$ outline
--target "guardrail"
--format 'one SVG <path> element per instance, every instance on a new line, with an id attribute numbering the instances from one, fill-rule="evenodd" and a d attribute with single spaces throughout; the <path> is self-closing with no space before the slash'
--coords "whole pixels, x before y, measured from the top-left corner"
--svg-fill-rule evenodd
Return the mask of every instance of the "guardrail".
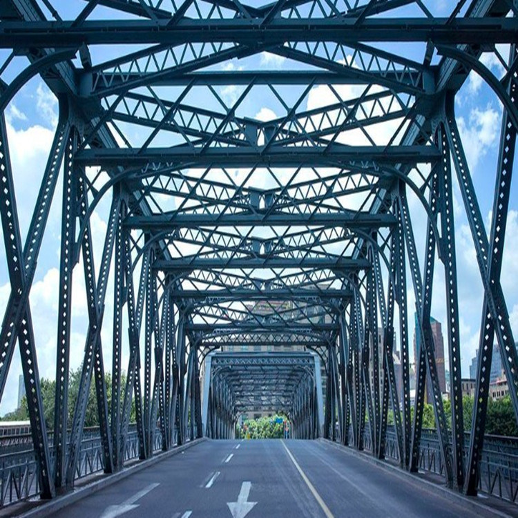
<path id="1" fill-rule="evenodd" d="M 484 441 L 484 447 L 479 464 L 478 490 L 482 492 L 513 503 L 518 503 L 518 438 L 492 435 L 486 435 Z M 435 429 L 426 429 L 422 432 L 419 455 L 419 469 L 423 471 L 438 474 L 444 476 L 444 459 L 440 451 L 438 438 Z M 399 452 L 395 429 L 389 427 L 387 434 L 385 457 L 400 463 Z M 364 435 L 364 449 L 372 452 L 371 436 L 367 426 Z M 466 463 L 470 438 L 470 432 L 465 432 L 465 439 L 464 460 Z"/>
<path id="2" fill-rule="evenodd" d="M 32 448 L 32 437 L 28 436 L 17 436 L 16 440 L 10 441 L 0 441 L 1 453 L 0 458 L 0 509 L 22 500 L 39 495 L 40 491 L 39 476 L 39 467 Z M 76 469 L 75 481 L 104 470 L 103 448 L 98 430 L 89 429 L 82 442 Z M 140 454 L 137 430 L 133 427 L 128 434 L 124 452 L 124 462 L 137 458 Z M 162 432 L 157 428 L 154 438 L 153 449 L 154 453 L 162 449 Z M 175 430 L 172 444 L 177 445 L 177 432 Z M 51 449 L 52 462 L 54 462 L 52 447 Z"/>

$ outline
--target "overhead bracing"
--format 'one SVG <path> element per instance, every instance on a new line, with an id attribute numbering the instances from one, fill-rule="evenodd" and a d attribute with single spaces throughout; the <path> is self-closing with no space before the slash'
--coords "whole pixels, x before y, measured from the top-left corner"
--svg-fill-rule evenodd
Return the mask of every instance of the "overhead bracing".
<path id="1" fill-rule="evenodd" d="M 253 5 L 232 0 L 77 0 L 63 5 L 52 0 L 5 0 L 0 6 L 0 209 L 5 256 L 0 281 L 11 287 L 0 332 L 0 397 L 16 374 L 13 356 L 18 347 L 42 496 L 48 498 L 73 487 L 78 470 L 91 385 L 94 389 L 103 470 L 110 474 L 123 468 L 134 428 L 141 460 L 203 435 L 215 438 L 232 438 L 240 415 L 281 412 L 290 419 L 292 438 L 325 437 L 385 459 L 391 431 L 401 468 L 415 472 L 420 468 L 425 399 L 432 404 L 445 483 L 462 492 L 476 495 L 485 431 L 493 341 L 498 343 L 514 409 L 518 416 L 518 358 L 501 280 L 518 119 L 516 62 L 517 7 L 505 0 L 474 0 L 440 8 L 439 3 L 418 0 L 352 1 L 291 0 Z M 490 233 L 486 233 L 481 190 L 470 169 L 455 110 L 461 88 L 474 70 L 503 108 Z M 57 98 L 57 119 L 34 208 L 16 195 L 25 178 L 11 157 L 17 143 L 12 137 L 12 115 L 34 83 Z M 457 273 L 464 267 L 455 245 L 464 212 L 471 235 L 483 294 L 475 407 L 469 440 L 465 434 L 462 401 L 461 328 L 464 307 Z M 48 225 L 57 212 L 61 222 L 55 319 L 55 395 L 52 423 L 45 422 L 40 372 L 44 344 L 30 291 L 56 253 L 45 248 L 55 239 Z M 432 302 L 443 292 L 451 414 L 445 409 L 431 324 Z M 70 374 L 79 365 L 80 379 L 75 407 L 71 409 Z M 415 399 L 411 401 L 410 378 L 413 363 L 416 375 Z M 500 78 L 486 63 L 499 62 Z M 416 358 L 412 345 L 415 321 Z"/>

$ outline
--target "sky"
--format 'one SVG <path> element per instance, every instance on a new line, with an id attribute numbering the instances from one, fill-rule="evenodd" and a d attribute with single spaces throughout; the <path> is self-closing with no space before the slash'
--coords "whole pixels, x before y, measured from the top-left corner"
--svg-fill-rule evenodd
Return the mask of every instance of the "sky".
<path id="1" fill-rule="evenodd" d="M 57 100 L 40 78 L 34 78 L 23 87 L 6 109 L 6 118 L 20 223 L 23 240 L 29 224 L 57 121 Z M 489 229 L 491 216 L 501 120 L 501 105 L 489 87 L 472 72 L 456 98 L 457 118 L 482 213 Z M 40 375 L 51 379 L 55 377 L 56 332 L 57 327 L 61 215 L 61 188 L 58 183 L 30 297 L 37 346 Z M 455 181 L 454 191 L 460 315 L 461 350 L 463 377 L 469 377 L 468 367 L 478 346 L 483 294 L 475 253 L 458 186 Z M 518 199 L 515 182 L 512 189 L 502 276 L 502 286 L 507 300 L 513 331 L 518 332 L 518 250 Z M 74 279 L 71 368 L 78 368 L 81 362 L 87 321 L 87 310 L 81 269 L 76 267 Z M 284 108 L 272 95 L 256 89 L 256 95 L 247 96 L 243 111 L 262 121 L 282 116 Z M 273 54 L 264 53 L 255 57 L 227 62 L 219 66 L 222 70 L 245 69 L 291 69 L 292 63 Z M 18 377 L 21 371 L 18 352 L 16 350 L 0 410 L 0 415 L 14 409 L 17 403 Z M 100 259 L 109 203 L 106 198 L 93 214 L 91 222 L 94 239 L 94 253 L 98 265 Z M 440 322 L 446 322 L 443 267 L 437 262 L 432 314 Z M 424 244 L 425 215 L 414 196 L 408 195 L 422 267 Z M 304 100 L 304 106 L 309 109 L 335 102 L 331 93 L 322 86 L 314 86 Z M 0 246 L 0 312 L 4 311 L 10 292 L 10 287 L 5 259 L 5 249 Z M 65 19 L 78 13 L 85 2 L 54 2 Z M 19 56 L 1 77 L 9 83 L 27 63 Z M 493 53 L 485 53 L 481 61 L 500 78 L 503 69 Z M 424 2 L 435 14 L 447 16 L 451 2 Z M 99 61 L 110 60 L 117 51 L 113 49 L 94 49 L 91 54 Z M 219 91 L 226 103 L 235 100 L 240 91 L 227 86 Z M 110 318 L 105 318 L 102 335 L 104 344 L 110 344 L 112 330 Z M 105 345 L 105 365 L 109 367 L 111 360 L 110 348 Z M 107 314 L 112 303 L 112 287 L 108 285 Z M 413 312 L 413 293 L 409 287 L 409 310 Z M 342 87 L 344 95 L 352 95 L 354 87 Z M 145 138 L 137 133 L 129 135 L 134 139 Z M 499 50 L 505 57 L 508 50 L 502 46 Z M 107 11 L 100 9 L 95 12 L 100 16 Z M 0 51 L 0 60 L 5 59 L 6 53 Z"/>

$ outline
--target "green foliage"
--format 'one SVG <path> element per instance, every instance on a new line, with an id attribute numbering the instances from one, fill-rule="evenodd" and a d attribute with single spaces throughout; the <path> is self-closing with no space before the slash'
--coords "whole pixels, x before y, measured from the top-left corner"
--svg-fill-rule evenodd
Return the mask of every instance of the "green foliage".
<path id="1" fill-rule="evenodd" d="M 278 419 L 286 419 L 282 416 L 276 415 L 272 417 L 264 417 L 257 419 L 246 420 L 239 432 L 240 437 L 248 437 L 252 439 L 279 438 L 283 438 L 284 434 L 284 424 L 275 422 Z"/>
<path id="2" fill-rule="evenodd" d="M 507 396 L 501 399 L 493 401 L 489 399 L 486 427 L 486 433 L 490 434 L 512 436 L 518 436 L 518 428 L 510 396 Z"/>
<path id="3" fill-rule="evenodd" d="M 30 419 L 28 414 L 26 396 L 23 396 L 20 407 L 17 409 L 4 415 L 0 420 L 5 421 L 26 421 Z"/>
<path id="4" fill-rule="evenodd" d="M 52 430 L 54 426 L 55 393 L 56 387 L 55 381 L 42 378 L 40 382 L 41 387 L 44 411 L 44 417 L 47 429 Z M 69 425 L 72 423 L 73 415 L 78 396 L 81 376 L 81 367 L 70 372 L 68 388 L 68 419 Z M 90 427 L 99 426 L 98 411 L 97 405 L 94 378 L 90 385 L 88 401 L 86 410 L 84 427 Z M 20 408 L 3 416 L 1 419 L 6 421 L 29 420 L 26 397 L 24 395 Z M 111 408 L 112 392 L 112 378 L 110 373 L 105 373 L 105 379 L 109 412 Z M 121 381 L 121 394 L 120 398 L 121 412 L 123 404 L 123 395 L 126 383 L 126 376 L 122 374 Z M 133 400 L 130 421 L 135 421 L 135 406 Z"/>
<path id="5" fill-rule="evenodd" d="M 510 395 L 496 401 L 489 398 L 486 423 L 486 434 L 490 434 L 506 436 L 518 436 L 518 427 L 514 413 Z M 469 396 L 463 396 L 463 414 L 464 428 L 467 432 L 471 431 L 474 405 L 474 398 Z M 425 404 L 423 411 L 423 428 L 435 428 L 435 418 L 432 404 Z M 449 427 L 451 430 L 451 401 L 445 400 L 443 404 Z M 393 424 L 393 416 L 389 413 L 388 420 L 389 424 Z M 414 410 L 412 406 L 412 420 Z"/>

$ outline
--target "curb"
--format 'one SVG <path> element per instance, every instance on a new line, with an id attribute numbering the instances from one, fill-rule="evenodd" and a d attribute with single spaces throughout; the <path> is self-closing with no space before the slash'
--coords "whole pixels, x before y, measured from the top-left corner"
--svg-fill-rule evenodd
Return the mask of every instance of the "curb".
<path id="1" fill-rule="evenodd" d="M 13 515 L 13 518 L 43 518 L 53 513 L 94 493 L 100 489 L 110 485 L 168 458 L 184 451 L 189 448 L 207 440 L 206 438 L 200 438 L 177 447 L 146 460 L 131 466 L 117 473 L 102 476 L 102 478 L 75 490 L 71 493 L 59 496 L 35 508 L 17 515 Z"/>
<path id="2" fill-rule="evenodd" d="M 455 503 L 461 503 L 470 507 L 475 510 L 482 511 L 489 513 L 496 517 L 503 518 L 516 518 L 518 515 L 518 506 L 515 513 L 509 515 L 505 512 L 491 507 L 462 494 L 453 491 L 444 486 L 438 485 L 425 479 L 417 477 L 409 472 L 403 470 L 386 462 L 379 460 L 330 440 L 329 439 L 319 438 L 318 440 L 339 450 L 345 454 L 350 455 L 375 465 L 413 484 L 422 488 L 425 486 L 428 491 L 435 493 Z M 514 505 L 509 502 L 502 501 L 505 505 Z"/>

